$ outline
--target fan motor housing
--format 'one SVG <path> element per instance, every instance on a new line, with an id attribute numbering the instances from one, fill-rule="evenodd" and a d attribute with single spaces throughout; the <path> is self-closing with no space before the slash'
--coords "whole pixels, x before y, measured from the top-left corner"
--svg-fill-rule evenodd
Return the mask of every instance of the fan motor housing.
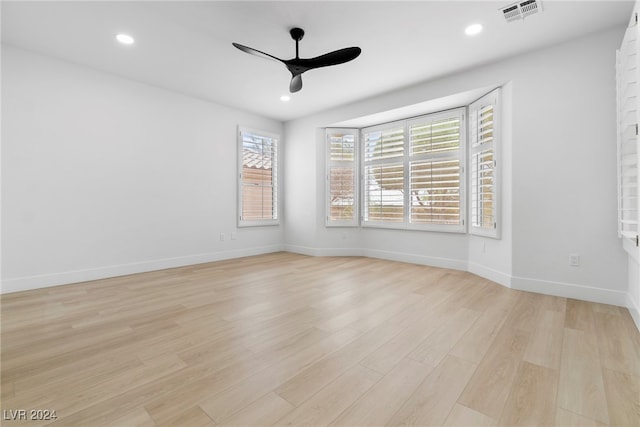
<path id="1" fill-rule="evenodd" d="M 290 30 L 290 34 L 293 40 L 298 41 L 302 40 L 304 36 L 305 33 L 303 29 L 296 27 L 295 27 Z"/>

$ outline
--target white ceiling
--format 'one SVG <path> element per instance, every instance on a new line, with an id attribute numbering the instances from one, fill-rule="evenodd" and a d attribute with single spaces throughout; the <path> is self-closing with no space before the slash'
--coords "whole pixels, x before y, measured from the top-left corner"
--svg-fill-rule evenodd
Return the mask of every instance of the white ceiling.
<path id="1" fill-rule="evenodd" d="M 551 45 L 629 22 L 633 1 L 542 1 L 543 12 L 518 22 L 507 24 L 497 10 L 512 0 L 499 1 L 414 1 L 410 2 L 378 1 L 254 1 L 150 1 L 2 2 L 2 42 L 8 44 L 58 57 L 135 80 L 285 121 L 394 90 L 505 57 Z M 363 52 L 356 60 L 342 65 L 312 70 L 303 75 L 304 87 L 287 103 L 280 102 L 280 96 L 288 93 L 290 74 L 282 64 L 252 56 L 235 49 L 230 43 L 237 42 L 285 59 L 295 57 L 295 45 L 287 31 L 294 26 L 302 27 L 307 33 L 300 44 L 300 56 L 311 57 L 344 47 L 359 46 Z M 122 46 L 113 39 L 118 32 L 130 33 L 137 40 L 133 46 Z M 485 31 L 474 37 L 465 36 L 463 28 L 472 23 L 482 23 Z"/>

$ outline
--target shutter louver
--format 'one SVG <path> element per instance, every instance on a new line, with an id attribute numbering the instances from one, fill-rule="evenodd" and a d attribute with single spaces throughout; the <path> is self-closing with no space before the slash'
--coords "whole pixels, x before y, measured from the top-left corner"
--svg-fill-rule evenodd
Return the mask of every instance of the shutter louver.
<path id="1" fill-rule="evenodd" d="M 365 183 L 367 198 L 365 206 L 365 220 L 376 222 L 404 222 L 404 197 L 403 193 L 404 185 L 404 169 L 403 164 L 396 164 L 369 166 L 365 167 Z"/>
<path id="2" fill-rule="evenodd" d="M 411 126 L 411 155 L 445 152 L 458 150 L 460 141 L 460 122 L 459 118 L 455 117 L 433 122 L 429 122 Z"/>
<path id="3" fill-rule="evenodd" d="M 354 214 L 354 173 L 353 168 L 345 167 L 330 167 L 330 178 L 329 182 L 331 198 L 330 199 L 330 221 L 352 220 Z"/>
<path id="4" fill-rule="evenodd" d="M 474 184 L 472 188 L 471 217 L 472 225 L 477 227 L 488 228 L 493 228 L 494 224 L 494 208 L 493 204 L 494 182 L 494 169 L 493 150 L 487 150 L 472 155 L 471 164 L 471 179 Z"/>
<path id="5" fill-rule="evenodd" d="M 412 162 L 411 167 L 411 222 L 422 224 L 460 224 L 460 160 L 445 160 L 431 162 Z"/>
<path id="6" fill-rule="evenodd" d="M 404 127 L 394 127 L 396 128 L 385 129 L 368 133 L 365 134 L 365 162 L 400 157 L 404 155 Z"/>
<path id="7" fill-rule="evenodd" d="M 355 135 L 351 134 L 343 134 L 339 131 L 334 133 L 329 133 L 328 137 L 330 145 L 330 161 L 346 161 L 353 162 L 355 159 Z"/>

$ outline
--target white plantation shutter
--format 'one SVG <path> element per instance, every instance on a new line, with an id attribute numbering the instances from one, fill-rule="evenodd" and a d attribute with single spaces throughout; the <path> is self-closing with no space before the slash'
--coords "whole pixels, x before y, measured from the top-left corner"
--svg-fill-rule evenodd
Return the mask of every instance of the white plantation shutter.
<path id="1" fill-rule="evenodd" d="M 459 232 L 464 231 L 463 167 L 464 163 L 464 108 L 417 117 L 416 118 L 363 129 L 362 133 L 363 153 L 363 225 L 394 228 L 404 228 Z"/>
<path id="2" fill-rule="evenodd" d="M 403 157 L 404 147 L 404 128 L 403 124 L 397 124 L 389 128 L 375 129 L 371 129 L 364 134 L 365 156 L 365 162 L 381 160 L 400 157 Z"/>
<path id="3" fill-rule="evenodd" d="M 455 116 L 437 120 L 417 119 L 411 126 L 411 155 L 446 152 L 449 151 L 456 151 L 460 149 L 460 130 L 461 122 L 460 117 Z"/>
<path id="4" fill-rule="evenodd" d="M 639 152 L 638 129 L 638 84 L 637 53 L 637 33 L 638 27 L 634 12 L 634 18 L 626 32 L 620 49 L 616 53 L 617 110 L 617 118 L 618 136 L 617 141 L 618 157 L 618 234 L 623 240 L 625 249 L 637 252 L 639 228 L 638 223 L 640 213 L 639 209 L 638 186 L 639 182 L 638 171 Z"/>
<path id="5" fill-rule="evenodd" d="M 460 161 L 456 159 L 426 162 L 412 162 L 410 178 L 411 210 L 411 222 L 415 224 L 427 224 L 460 225 L 461 221 L 460 208 Z"/>
<path id="6" fill-rule="evenodd" d="M 238 226 L 273 225 L 278 224 L 278 146 L 279 136 L 271 133 L 239 127 L 238 135 L 239 157 L 239 217 Z"/>
<path id="7" fill-rule="evenodd" d="M 498 169 L 499 131 L 498 115 L 499 109 L 499 88 L 472 103 L 469 107 L 469 133 L 470 139 L 469 143 L 470 169 L 470 233 L 496 238 L 500 238 L 499 215 L 499 192 Z"/>
<path id="8" fill-rule="evenodd" d="M 401 121 L 362 129 L 363 153 L 363 225 L 368 226 L 396 227 L 405 225 L 405 200 L 404 196 L 405 184 L 404 172 L 405 168 L 404 160 L 405 154 L 405 122 Z"/>
<path id="9" fill-rule="evenodd" d="M 397 163 L 393 164 L 371 165 L 365 166 L 365 192 L 366 196 L 364 217 L 367 222 L 374 223 L 378 222 L 385 223 L 402 223 L 404 220 L 404 167 L 402 163 Z"/>
<path id="10" fill-rule="evenodd" d="M 464 109 L 457 109 L 411 119 L 408 124 L 410 137 L 409 138 L 409 205 L 410 215 L 408 219 L 411 228 L 431 229 L 445 231 L 464 231 L 463 201 L 462 194 L 462 180 L 464 152 L 463 138 L 464 134 L 463 120 L 464 116 Z"/>
<path id="11" fill-rule="evenodd" d="M 471 217 L 472 226 L 487 229 L 494 229 L 497 225 L 495 215 L 494 198 L 495 187 L 494 176 L 495 167 L 493 149 L 486 150 L 474 153 L 471 157 L 471 179 L 473 183 L 472 188 Z"/>
<path id="12" fill-rule="evenodd" d="M 326 226 L 358 226 L 357 164 L 358 131 L 354 129 L 326 129 L 327 155 L 327 203 Z"/>

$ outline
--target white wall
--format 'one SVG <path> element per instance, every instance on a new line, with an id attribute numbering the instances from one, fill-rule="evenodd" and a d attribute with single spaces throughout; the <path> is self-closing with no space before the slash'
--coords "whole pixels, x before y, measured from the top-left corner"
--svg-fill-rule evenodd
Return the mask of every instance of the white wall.
<path id="1" fill-rule="evenodd" d="M 627 290 L 627 261 L 616 233 L 616 164 L 614 58 L 623 33 L 623 27 L 473 69 L 285 124 L 285 133 L 288 144 L 284 165 L 290 177 L 285 193 L 287 218 L 285 236 L 288 250 L 319 255 L 348 252 L 467 269 L 513 287 L 551 294 L 625 305 Z M 511 116 L 506 116 L 505 154 L 510 162 L 503 176 L 503 237 L 501 241 L 455 234 L 363 229 L 329 229 L 324 226 L 324 142 L 319 127 L 491 85 L 509 84 L 505 89 L 507 103 L 511 104 Z M 581 254 L 581 267 L 570 267 L 567 260 L 570 253 Z"/>
<path id="2" fill-rule="evenodd" d="M 622 29 L 589 37 L 568 45 L 528 55 L 530 72 L 524 85 L 514 81 L 518 94 L 514 98 L 514 209 L 514 272 L 516 286 L 527 289 L 561 290 L 568 296 L 590 294 L 595 297 L 623 305 L 626 288 L 626 259 L 616 232 L 617 225 L 615 123 L 615 51 L 622 38 Z M 581 266 L 577 268 L 567 265 L 570 252 L 581 256 Z"/>
<path id="3" fill-rule="evenodd" d="M 283 244 L 283 226 L 236 229 L 236 129 L 239 124 L 282 134 L 282 123 L 188 97 L 12 47 L 2 45 L 2 291 L 7 292 L 279 250 Z M 237 231 L 237 240 L 230 240 L 230 231 Z M 226 241 L 220 242 L 220 232 L 226 233 Z"/>
<path id="4" fill-rule="evenodd" d="M 640 330 L 640 265 L 637 260 L 630 256 L 629 255 L 628 262 L 628 293 L 627 306 L 639 330 Z"/>

